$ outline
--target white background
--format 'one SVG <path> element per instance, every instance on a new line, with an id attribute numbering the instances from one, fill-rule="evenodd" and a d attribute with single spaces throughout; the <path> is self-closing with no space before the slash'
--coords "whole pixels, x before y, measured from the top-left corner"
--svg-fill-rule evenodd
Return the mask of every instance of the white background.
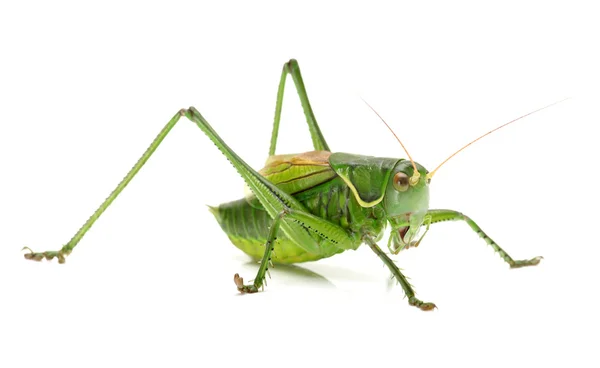
<path id="1" fill-rule="evenodd" d="M 494 6 L 465 2 L 274 2 L 220 2 L 218 7 L 171 1 L 167 6 L 103 2 L 93 5 L 20 1 L 0 7 L 0 367 L 249 366 L 488 366 L 598 366 L 598 252 L 597 226 L 598 95 L 597 11 L 571 2 L 500 2 Z M 431 208 L 454 208 L 469 215 L 515 258 L 546 257 L 537 268 L 512 270 L 463 223 L 435 224 L 420 248 L 395 256 L 423 300 L 435 302 L 440 308 L 429 314 L 408 306 L 400 287 L 388 288 L 388 272 L 367 247 L 322 261 L 274 270 L 264 293 L 240 296 L 233 283 L 234 272 L 252 280 L 257 267 L 230 243 L 205 207 L 241 197 L 244 182 L 208 139 L 192 124 L 181 120 L 151 160 L 81 242 L 65 264 L 24 262 L 20 248 L 26 244 L 39 251 L 59 249 L 104 199 L 173 114 L 180 108 L 195 105 L 227 143 L 252 166 L 260 169 L 267 155 L 277 86 L 282 65 L 291 57 L 298 58 L 318 122 L 332 150 L 371 155 L 406 157 L 398 143 L 359 98 L 367 99 L 395 129 L 417 161 L 431 169 L 463 144 L 498 125 L 564 97 L 572 98 L 492 135 L 457 156 L 439 171 L 431 185 Z M 287 89 L 278 154 L 311 150 L 309 134 L 293 87 Z"/>

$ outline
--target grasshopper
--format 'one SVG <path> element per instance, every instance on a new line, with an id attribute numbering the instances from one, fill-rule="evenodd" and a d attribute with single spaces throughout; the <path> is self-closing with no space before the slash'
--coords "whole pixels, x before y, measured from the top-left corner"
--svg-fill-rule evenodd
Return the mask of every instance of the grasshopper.
<path id="1" fill-rule="evenodd" d="M 160 132 L 133 167 L 106 199 L 69 241 L 58 251 L 34 252 L 26 246 L 25 259 L 37 260 L 57 258 L 61 264 L 96 221 L 136 175 L 175 125 L 184 116 L 198 126 L 228 159 L 245 181 L 251 192 L 244 198 L 209 208 L 222 229 L 236 247 L 261 263 L 253 283 L 245 284 L 239 274 L 234 275 L 235 285 L 240 293 L 254 293 L 264 287 L 269 269 L 274 263 L 286 264 L 313 261 L 332 256 L 350 249 L 355 250 L 364 243 L 380 258 L 403 289 L 409 304 L 426 311 L 435 309 L 435 304 L 418 299 L 412 286 L 391 258 L 378 245 L 388 224 L 392 228 L 387 244 L 390 253 L 397 254 L 405 248 L 418 247 L 431 225 L 445 221 L 464 221 L 513 268 L 537 265 L 542 257 L 515 261 L 469 217 L 458 211 L 442 209 L 429 209 L 429 188 L 432 177 L 443 164 L 463 149 L 492 132 L 551 105 L 526 114 L 487 133 L 461 148 L 431 172 L 414 161 L 399 139 L 409 159 L 375 157 L 344 153 L 332 153 L 321 132 L 311 108 L 297 60 L 293 59 L 284 64 L 278 88 L 274 121 L 268 158 L 264 168 L 257 172 L 239 157 L 220 137 L 196 108 L 192 107 L 178 111 Z M 275 155 L 285 85 L 288 75 L 291 75 L 301 102 L 311 135 L 314 151 L 297 154 Z"/>

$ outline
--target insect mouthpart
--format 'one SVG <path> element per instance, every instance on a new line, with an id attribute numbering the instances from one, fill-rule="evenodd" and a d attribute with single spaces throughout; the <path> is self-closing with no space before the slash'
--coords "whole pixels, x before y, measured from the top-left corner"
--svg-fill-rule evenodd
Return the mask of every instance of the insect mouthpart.
<path id="1" fill-rule="evenodd" d="M 416 231 L 410 231 L 412 226 L 403 226 L 393 230 L 390 236 L 388 243 L 388 248 L 392 254 L 398 254 L 401 250 L 418 245 L 420 241 L 413 241 L 414 235 L 418 235 L 419 229 L 417 228 L 416 234 L 412 234 Z"/>
<path id="2" fill-rule="evenodd" d="M 406 235 L 407 234 L 410 227 L 409 226 L 405 226 L 398 229 L 399 238 L 402 240 L 404 240 Z"/>

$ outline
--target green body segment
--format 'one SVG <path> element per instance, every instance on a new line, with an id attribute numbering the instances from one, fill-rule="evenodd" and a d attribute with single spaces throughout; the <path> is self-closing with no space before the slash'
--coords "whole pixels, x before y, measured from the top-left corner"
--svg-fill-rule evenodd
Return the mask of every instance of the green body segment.
<path id="1" fill-rule="evenodd" d="M 301 155 L 274 156 L 267 161 L 267 166 L 260 172 L 276 185 L 295 197 L 306 209 L 310 213 L 341 227 L 349 233 L 353 239 L 354 249 L 358 248 L 362 242 L 361 234 L 368 233 L 377 238 L 381 237 L 386 224 L 385 213 L 381 204 L 366 208 L 360 205 L 351 189 L 329 164 L 323 164 L 326 155 L 310 161 L 298 159 Z M 265 210 L 251 198 L 246 198 L 209 208 L 234 245 L 250 256 L 257 259 L 262 257 L 270 226 L 273 220 Z M 298 246 L 281 232 L 275 243 L 272 261 L 276 263 L 292 263 L 312 261 L 332 256 L 345 250 L 317 236 L 312 236 L 319 244 L 319 252 L 311 252 Z M 353 163 L 343 165 L 337 160 L 338 166 L 344 166 L 344 172 L 352 173 Z M 336 159 L 335 153 L 330 159 Z"/>

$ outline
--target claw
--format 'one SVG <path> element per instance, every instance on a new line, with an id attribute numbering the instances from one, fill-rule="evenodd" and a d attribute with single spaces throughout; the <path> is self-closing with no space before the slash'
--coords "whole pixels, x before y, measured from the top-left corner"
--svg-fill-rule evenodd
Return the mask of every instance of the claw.
<path id="1" fill-rule="evenodd" d="M 424 311 L 430 311 L 434 309 L 437 309 L 437 306 L 433 303 L 423 303 L 419 308 Z"/>
<path id="2" fill-rule="evenodd" d="M 536 265 L 540 263 L 540 262 L 543 258 L 543 256 L 539 256 L 535 257 L 530 260 L 529 261 L 530 265 Z"/>
<path id="3" fill-rule="evenodd" d="M 23 250 L 27 249 L 28 251 L 29 249 L 30 253 L 25 253 L 24 256 L 25 259 L 36 261 L 40 262 L 44 257 L 43 255 L 38 253 L 34 253 L 30 248 L 26 247 L 24 247 Z"/>
<path id="4" fill-rule="evenodd" d="M 239 290 L 244 286 L 243 283 L 243 278 L 238 275 L 240 274 L 236 273 L 234 276 L 234 282 Z"/>
<path id="5" fill-rule="evenodd" d="M 35 252 L 29 247 L 26 246 L 21 249 L 26 250 L 30 252 L 24 254 L 24 258 L 29 260 L 38 261 L 38 262 L 45 258 L 47 260 L 51 260 L 56 257 L 59 263 L 61 264 L 65 263 L 66 259 L 65 258 L 68 253 L 63 252 L 62 250 L 58 251 Z"/>
<path id="6" fill-rule="evenodd" d="M 236 273 L 234 276 L 234 282 L 239 292 L 243 294 L 246 293 L 255 293 L 259 290 L 253 285 L 244 285 L 243 278 Z"/>
<path id="7" fill-rule="evenodd" d="M 529 260 L 520 260 L 514 261 L 514 264 L 510 265 L 510 268 L 518 268 L 538 265 L 543 258 L 542 256 L 538 256 L 533 258 Z"/>
<path id="8" fill-rule="evenodd" d="M 424 311 L 430 311 L 434 309 L 437 309 L 437 306 L 433 303 L 426 302 L 422 302 L 422 301 L 413 296 L 409 298 L 409 305 L 418 307 L 420 309 Z"/>

